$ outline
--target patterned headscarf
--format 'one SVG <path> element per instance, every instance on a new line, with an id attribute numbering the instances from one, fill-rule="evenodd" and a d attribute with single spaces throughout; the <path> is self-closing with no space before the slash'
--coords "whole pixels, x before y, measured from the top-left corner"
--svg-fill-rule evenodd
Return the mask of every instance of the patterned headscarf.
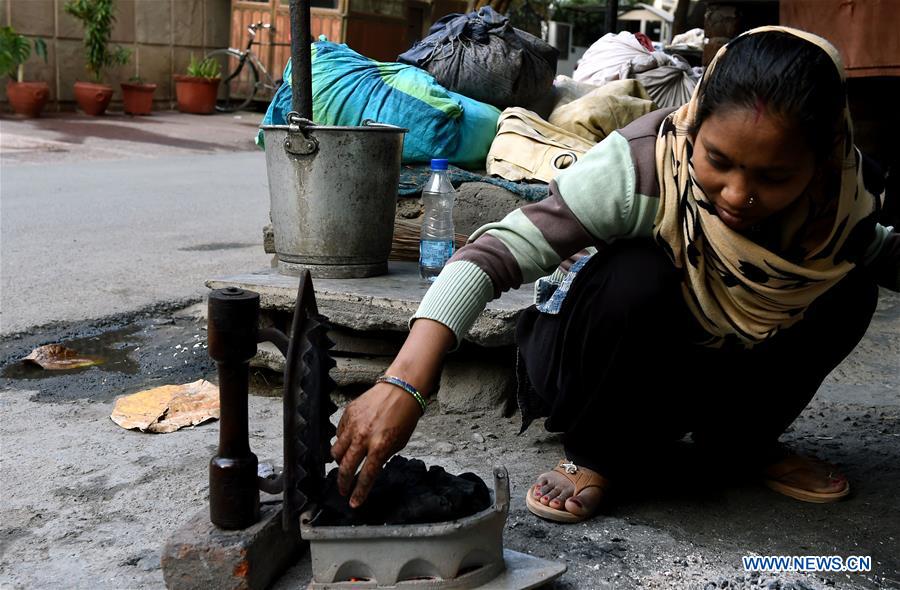
<path id="1" fill-rule="evenodd" d="M 844 109 L 845 140 L 836 149 L 835 160 L 842 163 L 826 192 L 824 179 L 814 180 L 798 200 L 778 215 L 780 244 L 802 244 L 801 255 L 787 259 L 726 226 L 716 214 L 714 207 L 695 179 L 690 159 L 694 147 L 689 132 L 696 118 L 704 87 L 701 82 L 696 88 L 690 101 L 667 117 L 660 129 L 656 145 L 656 159 L 661 201 L 654 224 L 654 237 L 684 274 L 682 288 L 686 303 L 710 339 L 703 344 L 714 347 L 735 338 L 749 347 L 796 323 L 812 303 L 854 268 L 860 244 L 873 228 L 877 200 L 863 187 L 860 156 L 853 144 L 851 120 L 848 109 Z M 827 41 L 815 35 L 791 28 L 770 26 L 750 30 L 745 36 L 775 30 L 797 36 L 819 47 L 831 57 L 843 81 L 844 70 L 837 50 Z M 710 76 L 727 49 L 721 48 L 704 75 Z M 823 207 L 829 212 L 823 217 Z"/>

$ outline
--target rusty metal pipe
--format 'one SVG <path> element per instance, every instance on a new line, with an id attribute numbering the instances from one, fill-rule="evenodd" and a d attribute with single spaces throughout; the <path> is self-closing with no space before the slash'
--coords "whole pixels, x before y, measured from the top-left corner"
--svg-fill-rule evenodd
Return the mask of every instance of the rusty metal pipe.
<path id="1" fill-rule="evenodd" d="M 302 119 L 313 121 L 312 94 L 311 53 L 310 45 L 311 41 L 311 25 L 310 0 L 290 0 L 290 16 L 292 71 L 292 110 L 298 113 Z"/>
<path id="2" fill-rule="evenodd" d="M 269 327 L 260 329 L 258 335 L 258 342 L 270 342 L 275 345 L 282 354 L 282 355 L 286 356 L 288 352 L 289 342 L 289 337 L 276 328 Z"/>
<path id="3" fill-rule="evenodd" d="M 213 524 L 224 529 L 243 529 L 259 521 L 259 497 L 257 480 L 258 460 L 249 447 L 248 417 L 249 362 L 256 353 L 260 307 L 259 294 L 229 286 L 229 288 L 211 291 L 208 304 L 208 349 L 210 356 L 217 364 L 219 380 L 220 412 L 220 433 L 217 454 L 211 459 L 209 468 L 210 486 L 210 518 Z"/>

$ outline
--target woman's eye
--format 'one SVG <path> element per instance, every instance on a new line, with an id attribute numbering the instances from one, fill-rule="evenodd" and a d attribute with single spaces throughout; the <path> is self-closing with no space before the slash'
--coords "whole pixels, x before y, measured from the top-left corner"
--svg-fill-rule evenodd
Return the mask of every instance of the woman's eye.
<path id="1" fill-rule="evenodd" d="M 725 170 L 728 168 L 728 164 L 720 160 L 718 160 L 708 155 L 707 156 L 707 160 L 710 165 L 714 168 L 718 170 Z"/>

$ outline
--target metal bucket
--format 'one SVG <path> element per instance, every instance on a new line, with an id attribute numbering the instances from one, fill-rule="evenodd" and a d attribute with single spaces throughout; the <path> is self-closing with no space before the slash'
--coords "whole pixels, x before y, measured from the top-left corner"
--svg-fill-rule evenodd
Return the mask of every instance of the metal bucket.
<path id="1" fill-rule="evenodd" d="M 296 276 L 306 268 L 314 278 L 359 278 L 385 274 L 392 243 L 403 139 L 407 129 L 366 121 L 359 127 L 318 126 L 291 113 L 288 117 L 289 124 L 264 126 L 271 215 L 279 273 Z"/>

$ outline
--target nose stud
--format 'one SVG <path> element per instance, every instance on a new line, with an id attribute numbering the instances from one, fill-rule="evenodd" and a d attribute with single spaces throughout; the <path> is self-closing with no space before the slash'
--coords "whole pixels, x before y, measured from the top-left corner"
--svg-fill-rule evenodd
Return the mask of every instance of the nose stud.
<path id="1" fill-rule="evenodd" d="M 756 199 L 754 195 L 750 195 L 748 199 L 748 206 L 751 207 L 754 205 Z"/>

